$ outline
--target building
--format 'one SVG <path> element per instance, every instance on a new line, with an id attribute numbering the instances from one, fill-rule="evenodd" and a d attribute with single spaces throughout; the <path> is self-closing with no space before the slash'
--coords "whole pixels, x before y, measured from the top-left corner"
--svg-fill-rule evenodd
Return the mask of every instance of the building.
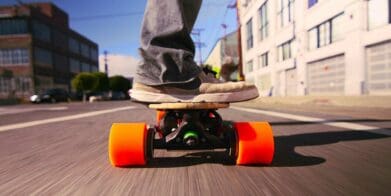
<path id="1" fill-rule="evenodd" d="M 230 65 L 233 69 L 232 74 L 230 74 L 230 80 L 237 80 L 238 76 L 237 68 L 239 59 L 238 54 L 238 35 L 237 31 L 234 31 L 224 36 L 218 40 L 217 41 L 208 56 L 205 62 L 205 64 L 212 66 L 213 70 L 219 73 L 221 70 L 223 64 L 232 64 Z"/>
<path id="2" fill-rule="evenodd" d="M 49 88 L 62 88 L 70 91 L 70 82 L 73 76 L 80 72 L 91 72 L 98 71 L 98 45 L 70 28 L 68 14 L 51 3 L 35 3 L 31 4 L 12 6 L 6 6 L 0 7 L 0 98 L 5 98 L 11 96 L 25 98 L 34 93 L 43 91 Z"/>
<path id="3" fill-rule="evenodd" d="M 244 71 L 247 80 L 256 84 L 262 95 L 284 96 L 307 95 L 372 95 L 391 94 L 391 27 L 390 0 L 277 0 L 242 0 L 237 4 L 240 14 Z"/>

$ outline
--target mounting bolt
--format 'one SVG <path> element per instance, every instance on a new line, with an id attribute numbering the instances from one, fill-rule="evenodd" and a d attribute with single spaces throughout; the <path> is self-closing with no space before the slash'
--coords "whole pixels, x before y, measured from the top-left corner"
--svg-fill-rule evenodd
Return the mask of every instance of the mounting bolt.
<path id="1" fill-rule="evenodd" d="M 185 133 L 183 139 L 185 143 L 189 146 L 195 146 L 198 142 L 198 137 L 199 139 L 197 132 L 193 131 L 189 131 Z"/>

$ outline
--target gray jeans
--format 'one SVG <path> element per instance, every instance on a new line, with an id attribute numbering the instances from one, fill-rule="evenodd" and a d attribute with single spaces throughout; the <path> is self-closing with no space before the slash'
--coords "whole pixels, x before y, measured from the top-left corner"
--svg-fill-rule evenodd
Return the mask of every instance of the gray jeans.
<path id="1" fill-rule="evenodd" d="M 143 59 L 138 66 L 137 73 L 135 77 L 135 81 L 148 85 L 182 84 L 192 81 L 201 72 L 201 68 L 194 62 L 195 47 L 190 35 L 192 30 L 200 8 L 202 0 L 148 0 L 142 25 L 140 54 Z"/>

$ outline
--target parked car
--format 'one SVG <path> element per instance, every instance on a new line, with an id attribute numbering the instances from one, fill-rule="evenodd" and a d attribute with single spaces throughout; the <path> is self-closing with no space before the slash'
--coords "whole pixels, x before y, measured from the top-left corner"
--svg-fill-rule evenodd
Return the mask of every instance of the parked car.
<path id="1" fill-rule="evenodd" d="M 129 95 L 125 94 L 124 92 L 118 91 L 110 91 L 108 97 L 109 95 L 109 99 L 112 100 L 125 100 L 130 98 Z"/>
<path id="2" fill-rule="evenodd" d="M 30 101 L 33 103 L 37 103 L 46 102 L 54 103 L 62 101 L 69 101 L 70 99 L 70 97 L 67 91 L 63 89 L 57 88 L 52 88 L 54 89 L 49 89 L 45 91 L 45 92 L 41 94 L 37 94 L 33 95 L 30 97 Z"/>

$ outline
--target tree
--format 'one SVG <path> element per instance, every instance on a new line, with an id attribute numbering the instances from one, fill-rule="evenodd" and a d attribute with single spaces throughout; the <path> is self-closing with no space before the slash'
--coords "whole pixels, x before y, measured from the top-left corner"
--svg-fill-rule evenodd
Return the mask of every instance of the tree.
<path id="1" fill-rule="evenodd" d="M 116 75 L 118 76 L 113 76 L 109 78 L 109 84 L 110 90 L 116 91 L 120 91 L 126 93 L 131 87 L 131 85 L 130 80 L 129 80 L 122 76 Z"/>
<path id="2" fill-rule="evenodd" d="M 79 73 L 71 82 L 73 88 L 80 92 L 80 90 L 83 94 L 83 101 L 86 101 L 86 94 L 89 90 L 90 91 L 94 90 L 94 87 L 96 87 L 98 82 L 98 78 L 92 74 L 91 73 L 83 72 L 84 73 Z"/>
<path id="3" fill-rule="evenodd" d="M 99 72 L 95 72 L 91 74 L 95 77 L 96 77 L 97 81 L 96 85 L 94 86 L 93 91 L 103 92 L 104 91 L 108 91 L 109 89 L 109 79 L 105 73 Z"/>
<path id="4" fill-rule="evenodd" d="M 1 75 L 3 77 L 9 79 L 13 78 L 14 75 L 12 70 L 4 69 Z"/>

